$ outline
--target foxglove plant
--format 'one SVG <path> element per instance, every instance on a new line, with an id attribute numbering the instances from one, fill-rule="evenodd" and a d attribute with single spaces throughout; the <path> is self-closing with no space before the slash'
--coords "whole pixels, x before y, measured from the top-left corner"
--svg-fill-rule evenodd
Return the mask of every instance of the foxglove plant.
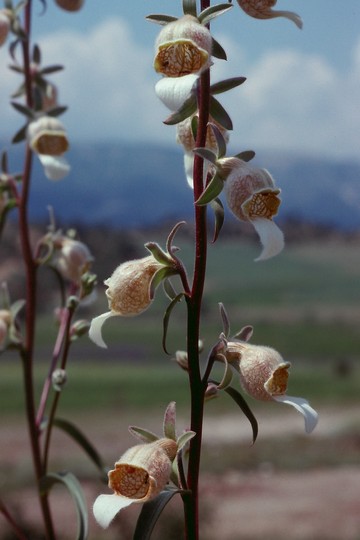
<path id="1" fill-rule="evenodd" d="M 149 539 L 153 528 L 165 505 L 174 496 L 180 497 L 184 508 L 185 539 L 199 540 L 199 477 L 205 402 L 226 392 L 231 396 L 250 422 L 255 442 L 258 430 L 256 419 L 237 386 L 234 374 L 238 374 L 243 390 L 256 399 L 290 404 L 304 416 L 306 433 L 310 433 L 316 426 L 317 414 L 305 399 L 286 395 L 289 364 L 271 347 L 248 344 L 253 330 L 248 326 L 230 339 L 230 324 L 224 307 L 220 305 L 221 329 L 209 351 L 205 369 L 199 361 L 204 348 L 201 338 L 201 318 L 206 274 L 208 242 L 208 213 L 213 212 L 215 220 L 213 242 L 218 241 L 223 224 L 225 211 L 221 197 L 225 198 L 229 210 L 241 221 L 252 223 L 264 248 L 257 261 L 276 256 L 284 247 L 283 234 L 273 220 L 280 204 L 280 192 L 268 170 L 248 165 L 255 152 L 247 150 L 227 157 L 227 146 L 233 125 L 231 118 L 216 96 L 243 85 L 246 77 L 240 76 L 211 83 L 211 68 L 215 62 L 226 60 L 226 52 L 210 32 L 210 23 L 233 8 L 232 2 L 210 5 L 210 0 L 184 0 L 182 17 L 158 14 L 149 15 L 147 19 L 162 26 L 155 43 L 154 69 L 160 78 L 155 87 L 155 94 L 171 112 L 164 124 L 177 126 L 177 141 L 184 149 L 185 176 L 193 194 L 195 231 L 193 272 L 191 277 L 173 242 L 177 231 L 185 222 L 177 223 L 170 232 L 164 249 L 154 241 L 145 243 L 147 254 L 143 258 L 120 263 L 105 283 L 109 310 L 90 321 L 75 318 L 77 308 L 93 291 L 97 279 L 91 272 L 93 257 L 88 247 L 70 231 L 64 232 L 56 227 L 53 215 L 48 229 L 35 244 L 32 238 L 28 214 L 34 156 L 39 157 L 46 178 L 58 181 L 69 172 L 70 166 L 65 157 L 70 144 L 65 125 L 58 118 L 67 108 L 58 104 L 59 89 L 48 77 L 61 69 L 58 65 L 42 66 L 40 49 L 32 40 L 33 0 L 13 5 L 12 0 L 5 0 L 0 15 L 0 46 L 9 41 L 11 69 L 21 77 L 21 83 L 12 96 L 12 107 L 25 118 L 25 123 L 13 137 L 12 143 L 24 143 L 23 169 L 12 173 L 7 152 L 2 153 L 0 180 L 0 233 L 10 212 L 17 212 L 26 286 L 26 299 L 14 299 L 4 285 L 0 302 L 0 352 L 16 349 L 22 362 L 26 413 L 37 494 L 42 515 L 44 535 L 47 540 L 56 539 L 48 493 L 56 482 L 65 485 L 75 500 L 79 525 L 77 539 L 87 538 L 88 524 L 87 509 L 80 484 L 72 473 L 54 472 L 48 467 L 53 427 L 62 429 L 75 440 L 91 458 L 104 478 L 106 470 L 97 451 L 76 425 L 57 416 L 59 402 L 67 383 L 67 365 L 72 342 L 86 333 L 99 347 L 106 347 L 102 334 L 103 323 L 113 316 L 121 326 L 122 317 L 139 316 L 152 305 L 155 293 L 161 283 L 169 303 L 163 319 L 163 349 L 167 352 L 167 331 L 173 311 L 181 300 L 186 304 L 186 338 L 183 350 L 175 353 L 176 364 L 188 379 L 190 394 L 189 428 L 177 436 L 175 403 L 171 401 L 165 412 L 162 435 L 158 436 L 145 428 L 132 426 L 129 431 L 141 441 L 126 451 L 107 474 L 109 493 L 99 494 L 94 503 L 93 513 L 100 526 L 107 528 L 119 512 L 132 504 L 142 505 L 134 538 Z M 59 329 L 38 401 L 34 385 L 36 321 L 40 266 L 56 274 L 61 300 L 55 311 Z M 292 12 L 272 10 L 277 0 L 237 0 L 243 12 L 259 20 L 285 16 L 301 28 L 301 18 Z M 27 538 L 4 501 L 0 499 L 0 511 L 20 539 Z M 82 8 L 84 0 L 55 0 L 56 6 L 74 13 Z M 224 367 L 222 380 L 217 382 L 212 374 L 215 363 Z"/>
<path id="2" fill-rule="evenodd" d="M 146 244 L 153 257 L 122 263 L 106 282 L 110 311 L 93 319 L 90 329 L 90 338 L 100 346 L 105 346 L 101 333 L 102 324 L 110 316 L 139 315 L 150 306 L 155 288 L 161 281 L 170 302 L 165 312 L 163 344 L 166 353 L 166 336 L 173 309 L 181 299 L 185 300 L 187 309 L 186 350 L 175 352 L 176 363 L 188 377 L 190 392 L 190 429 L 192 434 L 186 453 L 174 450 L 171 456 L 164 449 L 174 437 L 165 432 L 161 440 L 145 430 L 139 430 L 146 442 L 127 451 L 109 474 L 109 486 L 114 493 L 100 496 L 95 500 L 94 515 L 99 524 L 106 528 L 121 509 L 135 502 L 144 504 L 136 529 L 135 538 L 150 538 L 152 528 L 162 509 L 174 493 L 181 496 L 184 509 L 185 539 L 199 539 L 199 478 L 204 410 L 204 402 L 226 391 L 240 407 L 252 426 L 254 442 L 257 436 L 257 421 L 242 395 L 233 383 L 233 373 L 239 373 L 241 387 L 254 398 L 265 401 L 277 401 L 292 405 L 304 416 L 306 433 L 310 433 L 317 424 L 317 413 L 305 399 L 286 395 L 289 364 L 271 347 L 248 344 L 252 328 L 246 326 L 233 340 L 229 339 L 230 324 L 224 306 L 220 306 L 223 329 L 209 353 L 205 369 L 201 369 L 200 356 L 203 347 L 200 338 L 200 326 L 208 247 L 207 230 L 207 215 L 210 208 L 215 214 L 215 231 L 213 241 L 217 241 L 223 224 L 225 210 L 220 197 L 224 195 L 230 211 L 241 221 L 250 222 L 256 229 L 264 249 L 257 260 L 264 260 L 277 255 L 284 247 L 283 233 L 273 221 L 280 204 L 280 192 L 268 170 L 250 166 L 248 162 L 254 157 L 254 151 L 244 151 L 232 156 L 226 156 L 229 133 L 233 127 L 230 116 L 215 96 L 239 86 L 245 82 L 245 77 L 236 77 L 211 84 L 211 66 L 217 59 L 226 60 L 226 52 L 210 33 L 210 21 L 232 9 L 231 3 L 210 6 L 210 0 L 201 0 L 198 11 L 197 0 L 183 0 L 183 16 L 178 18 L 168 15 L 152 14 L 147 19 L 162 26 L 155 44 L 154 70 L 163 77 L 156 83 L 155 93 L 171 112 L 164 124 L 177 126 L 177 142 L 183 146 L 186 180 L 193 191 L 195 232 L 194 272 L 191 279 L 172 242 L 180 223 L 170 233 L 165 251 L 153 242 Z M 276 12 L 270 9 L 276 2 L 239 1 L 240 6 L 248 15 L 258 18 L 288 17 L 300 27 L 300 17 L 286 12 Z M 213 380 L 213 366 L 220 361 L 225 371 L 220 382 Z M 173 275 L 180 281 L 180 289 L 173 284 Z M 171 459 L 177 466 L 171 477 Z"/>

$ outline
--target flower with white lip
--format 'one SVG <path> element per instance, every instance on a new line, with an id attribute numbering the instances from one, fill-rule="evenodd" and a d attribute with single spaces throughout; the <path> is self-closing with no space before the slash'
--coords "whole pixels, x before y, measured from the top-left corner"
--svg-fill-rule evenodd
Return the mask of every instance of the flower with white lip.
<path id="1" fill-rule="evenodd" d="M 110 311 L 100 315 L 92 320 L 89 332 L 89 337 L 99 346 L 106 348 L 106 345 L 102 338 L 101 332 L 103 323 L 110 317 L 115 316 L 135 316 L 146 310 L 152 302 L 151 289 L 150 289 L 152 280 L 157 271 L 164 266 L 151 255 L 144 258 L 123 263 L 115 269 L 111 277 L 104 281 L 107 286 L 106 295 L 108 299 Z"/>
<path id="2" fill-rule="evenodd" d="M 199 73 L 210 66 L 211 53 L 212 47 L 212 37 L 208 29 L 199 22 L 197 18 L 191 15 L 185 15 L 175 21 L 166 24 L 159 34 L 155 44 L 156 53 L 155 54 L 154 67 L 157 72 L 161 73 L 167 77 L 175 77 L 175 78 L 194 73 Z"/>
<path id="3" fill-rule="evenodd" d="M 217 161 L 221 166 L 221 171 L 226 177 L 224 189 L 228 206 L 231 211 L 239 220 L 251 222 L 258 234 L 263 245 L 263 251 L 256 260 L 265 260 L 278 254 L 284 248 L 284 240 L 282 232 L 273 221 L 272 219 L 277 213 L 281 201 L 279 197 L 280 189 L 276 188 L 273 179 L 269 173 L 264 169 L 253 168 L 243 161 L 237 158 L 224 158 Z"/>
<path id="4" fill-rule="evenodd" d="M 302 29 L 303 23 L 301 17 L 297 14 L 293 12 L 287 11 L 276 10 L 270 9 L 275 5 L 278 0 L 237 0 L 238 4 L 242 8 L 244 12 L 253 17 L 259 19 L 268 19 L 280 17 L 285 17 L 294 22 L 298 28 Z"/>
<path id="5" fill-rule="evenodd" d="M 108 527 L 111 522 L 119 511 L 135 503 L 144 503 L 156 497 L 165 487 L 169 481 L 172 469 L 172 463 L 175 458 L 178 448 L 177 444 L 173 439 L 163 438 L 150 443 L 137 445 L 127 450 L 115 465 L 115 468 L 108 473 L 109 483 L 109 488 L 113 490 L 114 494 L 103 494 L 98 496 L 94 504 L 93 511 L 96 521 L 104 528 Z"/>
<path id="6" fill-rule="evenodd" d="M 311 433 L 317 425 L 318 419 L 318 415 L 305 399 L 297 397 L 291 397 L 286 394 L 290 363 L 284 361 L 280 354 L 275 350 L 269 347 L 253 345 L 242 341 L 227 342 L 225 355 L 228 362 L 239 372 L 241 385 L 248 394 L 257 400 L 266 401 L 276 401 L 291 405 L 304 416 L 306 433 Z"/>
<path id="7" fill-rule="evenodd" d="M 62 123 L 56 118 L 45 115 L 37 119 L 30 122 L 27 129 L 27 137 L 30 148 L 37 154 L 44 168 L 45 175 L 52 180 L 59 180 L 69 173 L 70 168 L 66 160 L 63 155 L 69 148 L 69 143 L 65 129 Z"/>

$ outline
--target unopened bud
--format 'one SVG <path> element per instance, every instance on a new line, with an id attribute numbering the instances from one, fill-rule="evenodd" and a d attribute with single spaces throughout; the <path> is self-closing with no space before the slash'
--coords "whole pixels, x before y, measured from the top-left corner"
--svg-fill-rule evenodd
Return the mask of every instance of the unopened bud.
<path id="1" fill-rule="evenodd" d="M 63 386 L 66 384 L 67 380 L 67 375 L 65 370 L 63 369 L 56 369 L 52 374 L 52 382 L 54 390 L 58 391 L 58 392 L 62 390 Z"/>
<path id="2" fill-rule="evenodd" d="M 6 9 L 2 9 L 4 10 L 0 10 L 0 46 L 2 46 L 5 42 L 9 33 L 11 25 L 11 13 L 10 11 Z"/>

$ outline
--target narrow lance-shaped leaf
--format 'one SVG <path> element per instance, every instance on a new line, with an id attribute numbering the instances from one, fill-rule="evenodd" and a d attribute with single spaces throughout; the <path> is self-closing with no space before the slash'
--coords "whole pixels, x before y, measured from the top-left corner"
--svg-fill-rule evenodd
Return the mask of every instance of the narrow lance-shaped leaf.
<path id="1" fill-rule="evenodd" d="M 153 242 L 146 242 L 145 247 L 153 256 L 158 262 L 162 264 L 167 266 L 173 262 L 171 258 L 168 253 L 165 252 L 157 243 Z"/>
<path id="2" fill-rule="evenodd" d="M 167 296 L 170 300 L 172 300 L 176 297 L 178 293 L 177 293 L 172 285 L 171 281 L 168 279 L 164 279 L 163 281 L 163 285 L 164 291 Z"/>
<path id="3" fill-rule="evenodd" d="M 253 334 L 253 327 L 249 325 L 248 325 L 244 327 L 238 332 L 233 336 L 234 338 L 246 342 L 250 340 Z"/>
<path id="4" fill-rule="evenodd" d="M 56 117 L 57 117 L 66 112 L 68 108 L 67 106 L 58 106 L 48 110 L 46 114 L 49 116 Z"/>
<path id="5" fill-rule="evenodd" d="M 183 0 L 183 10 L 184 14 L 193 15 L 191 16 L 197 17 L 196 2 L 196 0 Z"/>
<path id="6" fill-rule="evenodd" d="M 216 242 L 218 238 L 224 222 L 224 216 L 225 214 L 223 205 L 220 199 L 216 198 L 210 202 L 210 205 L 213 210 L 215 218 L 215 222 L 214 233 L 212 241 L 212 244 Z"/>
<path id="7" fill-rule="evenodd" d="M 33 110 L 28 107 L 27 106 L 17 102 L 11 102 L 11 104 L 17 111 L 31 119 L 35 116 L 34 115 Z"/>
<path id="8" fill-rule="evenodd" d="M 163 424 L 163 432 L 165 437 L 172 440 L 176 441 L 177 437 L 176 436 L 176 402 L 173 401 L 169 403 L 165 412 Z"/>
<path id="9" fill-rule="evenodd" d="M 232 381 L 233 376 L 233 372 L 231 367 L 228 362 L 225 356 L 223 356 L 224 363 L 225 367 L 223 377 L 221 381 L 218 386 L 218 390 L 223 390 L 229 387 Z"/>
<path id="10" fill-rule="evenodd" d="M 170 303 L 165 312 L 163 320 L 163 336 L 162 343 L 163 349 L 166 354 L 170 354 L 167 350 L 166 344 L 168 327 L 170 318 L 172 311 L 177 303 L 181 301 L 184 295 L 184 293 L 179 293 Z"/>
<path id="11" fill-rule="evenodd" d="M 199 15 L 198 18 L 200 22 L 204 25 L 208 24 L 210 21 L 219 16 L 223 14 L 233 7 L 232 4 L 226 3 L 221 3 L 223 4 L 219 4 L 211 6 L 210 6 L 202 11 Z"/>
<path id="12" fill-rule="evenodd" d="M 102 474 L 106 471 L 105 465 L 100 455 L 97 451 L 93 445 L 86 436 L 82 433 L 78 427 L 71 422 L 67 420 L 60 418 L 54 418 L 54 426 L 64 431 L 68 435 L 83 449 L 90 459 L 96 466 Z"/>
<path id="13" fill-rule="evenodd" d="M 196 205 L 200 206 L 208 204 L 215 199 L 216 199 L 223 189 L 224 185 L 223 179 L 216 173 L 207 186 L 202 194 L 196 202 Z"/>
<path id="14" fill-rule="evenodd" d="M 228 130 L 232 130 L 233 126 L 232 121 L 229 115 L 224 108 L 217 99 L 210 95 L 210 113 L 213 118 L 221 125 Z"/>
<path id="15" fill-rule="evenodd" d="M 242 84 L 246 81 L 246 77 L 233 77 L 235 78 L 231 78 L 220 81 L 211 85 L 210 88 L 210 93 L 213 95 L 220 94 L 230 90 L 237 87 Z"/>
<path id="16" fill-rule="evenodd" d="M 161 492 L 156 498 L 144 504 L 139 516 L 133 538 L 133 540 L 150 540 L 154 528 L 161 514 L 165 507 L 175 494 L 181 493 L 181 490 L 167 490 Z"/>
<path id="17" fill-rule="evenodd" d="M 177 440 L 178 450 L 179 451 L 197 434 L 193 431 L 190 431 L 190 430 L 183 433 L 179 436 Z"/>
<path id="18" fill-rule="evenodd" d="M 165 279 L 178 273 L 176 269 L 169 267 L 164 266 L 158 270 L 157 271 L 154 275 L 151 281 L 150 286 L 149 295 L 150 299 L 154 299 L 155 291 L 159 284 Z"/>
<path id="19" fill-rule="evenodd" d="M 135 426 L 130 426 L 128 429 L 131 434 L 138 439 L 144 443 L 150 443 L 155 441 L 159 439 L 157 435 L 150 431 L 144 428 L 142 428 Z"/>
<path id="20" fill-rule="evenodd" d="M 78 520 L 78 527 L 76 539 L 79 540 L 86 540 L 88 533 L 88 516 L 86 502 L 80 484 L 76 478 L 72 473 L 69 472 L 65 473 L 50 473 L 41 479 L 40 484 L 40 490 L 42 494 L 49 492 L 53 485 L 58 483 L 62 484 L 67 488 L 73 499 L 76 508 Z"/>
<path id="21" fill-rule="evenodd" d="M 12 143 L 15 144 L 21 142 L 26 139 L 27 129 L 28 125 L 26 124 L 13 136 L 12 141 Z"/>
<path id="22" fill-rule="evenodd" d="M 163 14 L 151 14 L 145 17 L 145 18 L 151 22 L 153 22 L 161 25 L 165 25 L 171 22 L 177 21 L 177 17 L 167 15 Z"/>
<path id="23" fill-rule="evenodd" d="M 167 119 L 163 121 L 164 124 L 169 125 L 174 125 L 182 121 L 191 116 L 196 112 L 197 108 L 197 104 L 195 95 L 191 95 L 176 112 L 172 113 Z"/>
<path id="24" fill-rule="evenodd" d="M 220 158 L 224 157 L 226 153 L 227 147 L 225 139 L 222 132 L 220 130 L 217 125 L 210 122 L 209 124 L 211 128 L 216 139 L 216 143 L 218 148 L 217 157 Z"/>
<path id="25" fill-rule="evenodd" d="M 223 333 L 226 338 L 228 338 L 230 333 L 230 324 L 228 316 L 224 306 L 220 301 L 219 305 L 219 309 L 223 327 Z"/>
<path id="26" fill-rule="evenodd" d="M 227 57 L 226 52 L 219 42 L 216 39 L 212 38 L 212 56 L 214 56 L 216 58 L 223 60 L 227 60 Z"/>
<path id="27" fill-rule="evenodd" d="M 247 162 L 251 161 L 255 156 L 255 152 L 251 150 L 247 150 L 239 153 L 234 156 L 235 157 L 244 161 Z"/>
<path id="28" fill-rule="evenodd" d="M 50 65 L 52 66 L 48 66 L 41 69 L 40 72 L 41 75 L 48 75 L 62 70 L 65 68 L 61 65 Z"/>
<path id="29" fill-rule="evenodd" d="M 254 415 L 243 396 L 235 389 L 229 386 L 223 390 L 235 401 L 235 402 L 240 408 L 246 417 L 249 421 L 252 428 L 253 436 L 253 444 L 255 443 L 258 433 L 258 424 L 256 419 Z M 214 381 L 210 381 L 217 385 L 220 383 Z"/>

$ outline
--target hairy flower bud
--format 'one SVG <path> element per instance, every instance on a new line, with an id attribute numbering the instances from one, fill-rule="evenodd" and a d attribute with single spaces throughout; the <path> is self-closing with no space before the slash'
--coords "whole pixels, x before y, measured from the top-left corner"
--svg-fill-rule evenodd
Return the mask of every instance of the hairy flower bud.
<path id="1" fill-rule="evenodd" d="M 276 188 L 273 179 L 269 173 L 264 169 L 253 168 L 243 161 L 237 158 L 225 158 L 218 161 L 221 165 L 222 174 L 226 177 L 225 186 L 225 193 L 228 206 L 232 212 L 239 220 L 251 222 L 257 232 L 264 247 L 263 251 L 257 260 L 263 260 L 276 255 L 283 249 L 284 243 L 283 234 L 271 219 L 277 214 L 277 212 L 281 201 L 279 197 L 280 189 Z"/>
<path id="2" fill-rule="evenodd" d="M 64 126 L 57 118 L 46 116 L 41 116 L 41 117 L 33 121 L 29 124 L 27 134 L 30 147 L 38 154 L 52 156 L 60 156 L 68 150 L 69 144 Z"/>
<path id="3" fill-rule="evenodd" d="M 82 276 L 89 268 L 93 260 L 93 258 L 87 246 L 81 242 L 67 237 L 59 237 L 61 238 L 56 240 L 55 247 L 57 248 L 55 262 L 56 267 L 62 275 L 65 278 L 75 283 L 79 284 Z"/>
<path id="4" fill-rule="evenodd" d="M 283 17 L 287 18 L 295 23 L 298 28 L 302 29 L 303 23 L 301 17 L 297 14 L 293 12 L 276 10 L 270 9 L 275 5 L 278 0 L 237 0 L 238 4 L 243 10 L 246 13 L 250 16 L 259 19 L 269 19 L 279 17 Z"/>
<path id="5" fill-rule="evenodd" d="M 92 320 L 89 333 L 89 337 L 99 346 L 106 347 L 101 335 L 102 326 L 106 319 L 114 315 L 125 316 L 135 316 L 146 310 L 152 302 L 151 291 L 150 289 L 152 280 L 156 272 L 163 267 L 151 254 L 144 258 L 123 263 L 115 269 L 111 277 L 104 281 L 107 286 L 106 295 L 108 299 L 110 311 L 99 316 Z"/>
<path id="6" fill-rule="evenodd" d="M 229 363 L 239 372 L 241 385 L 248 394 L 257 400 L 266 401 L 270 401 L 274 400 L 291 405 L 303 415 L 305 420 L 305 429 L 308 434 L 315 428 L 319 416 L 304 398 L 292 397 L 286 395 L 289 373 L 290 363 L 285 361 L 277 351 L 269 347 L 254 345 L 241 341 L 227 342 L 225 355 Z"/>
<path id="7" fill-rule="evenodd" d="M 10 30 L 11 24 L 11 13 L 10 11 L 6 9 L 2 9 L 1 11 L 0 9 L 0 46 L 2 46 L 5 42 L 8 36 Z"/>
<path id="8" fill-rule="evenodd" d="M 170 478 L 172 467 L 172 462 L 175 458 L 177 451 L 177 444 L 173 439 L 163 438 L 150 443 L 137 445 L 127 450 L 115 465 L 115 468 L 108 473 L 109 487 L 115 492 L 111 495 L 101 495 L 96 499 L 93 509 L 95 519 L 105 529 L 120 510 L 134 503 L 143 503 L 155 497 L 164 489 Z"/>
<path id="9" fill-rule="evenodd" d="M 73 12 L 80 10 L 84 3 L 84 0 L 55 0 L 55 3 L 61 8 L 66 11 Z"/>
<path id="10" fill-rule="evenodd" d="M 212 38 L 208 29 L 199 22 L 197 18 L 190 15 L 185 15 L 175 21 L 166 24 L 159 34 L 156 43 L 156 54 L 154 62 L 154 67 L 156 71 L 168 77 L 179 77 L 193 73 L 198 73 L 210 66 L 210 58 L 212 46 Z"/>

